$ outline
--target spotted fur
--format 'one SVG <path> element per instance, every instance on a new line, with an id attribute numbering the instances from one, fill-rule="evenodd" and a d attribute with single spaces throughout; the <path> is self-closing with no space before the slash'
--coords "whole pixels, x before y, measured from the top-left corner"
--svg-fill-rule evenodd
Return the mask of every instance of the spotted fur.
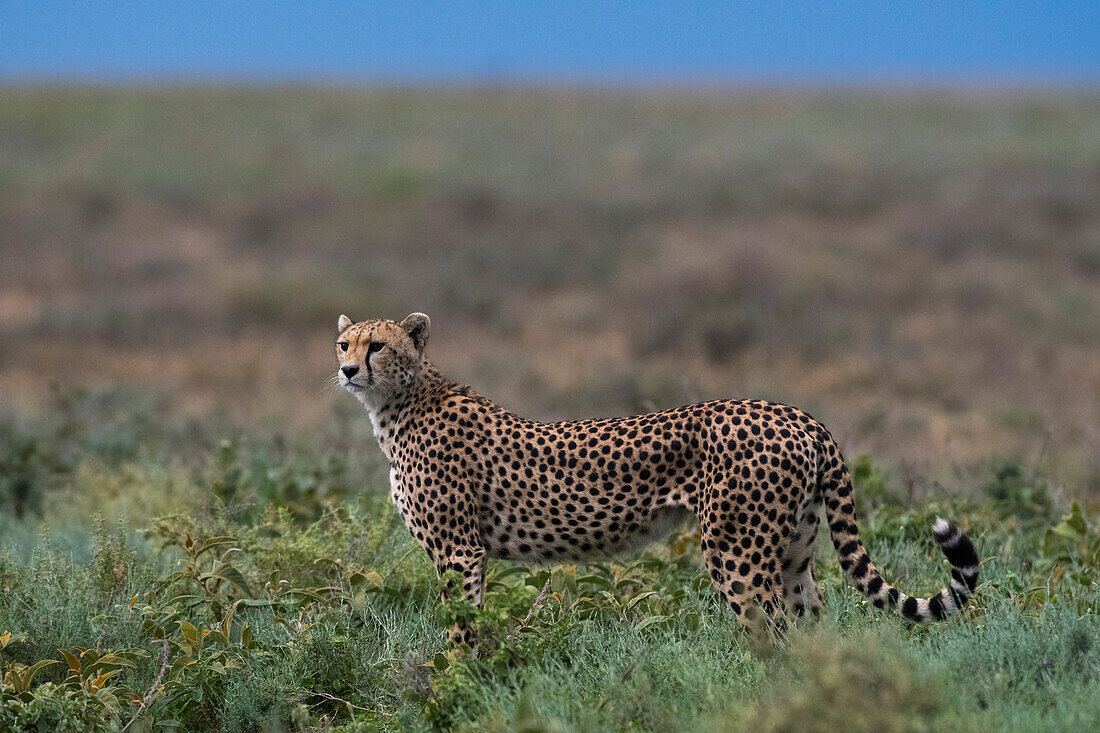
<path id="1" fill-rule="evenodd" d="M 367 407 L 379 445 L 389 461 L 392 498 L 405 523 L 440 572 L 458 571 L 466 594 L 480 604 L 486 557 L 496 557 L 538 563 L 616 555 L 661 537 L 692 516 L 698 519 L 704 557 L 714 586 L 743 623 L 761 614 L 817 613 L 823 602 L 814 574 L 813 549 L 822 507 L 846 578 L 878 607 L 890 609 L 912 622 L 929 623 L 960 611 L 976 586 L 979 559 L 972 543 L 959 528 L 940 518 L 933 527 L 934 536 L 952 567 L 950 585 L 932 598 L 910 597 L 884 581 L 860 541 L 852 499 L 852 481 L 836 442 L 822 425 L 797 408 L 759 400 L 714 401 L 631 417 L 544 423 L 521 418 L 445 377 L 423 357 L 430 320 L 416 312 L 402 321 L 340 319 L 336 349 L 339 383 Z M 471 641 L 465 630 L 452 629 L 453 641 Z"/>

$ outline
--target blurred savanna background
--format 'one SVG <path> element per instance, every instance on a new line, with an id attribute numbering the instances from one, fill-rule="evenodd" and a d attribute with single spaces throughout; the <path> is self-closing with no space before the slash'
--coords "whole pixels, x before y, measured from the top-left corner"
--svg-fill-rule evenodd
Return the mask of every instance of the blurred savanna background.
<path id="1" fill-rule="evenodd" d="M 377 730 L 1092 730 L 1100 727 L 1100 38 L 1097 9 L 1086 3 L 945 7 L 801 3 L 522 6 L 481 0 L 453 8 L 417 3 L 369 8 L 329 1 L 310 4 L 7 3 L 0 8 L 0 730 L 372 731 Z M 744 634 L 710 588 L 691 525 L 635 556 L 538 569 L 492 560 L 483 609 L 440 597 L 440 579 L 392 510 L 386 467 L 360 403 L 329 388 L 338 315 L 399 318 L 415 310 L 432 316 L 428 356 L 449 376 L 525 417 L 553 420 L 635 414 L 718 397 L 764 398 L 803 407 L 831 429 L 853 470 L 862 536 L 878 568 L 907 593 L 934 594 L 948 575 L 927 528 L 938 514 L 958 519 L 980 547 L 983 581 L 966 615 L 939 626 L 915 630 L 875 611 L 844 583 L 830 542 L 821 537 L 816 565 L 827 605 L 819 624 L 797 624 L 763 647 Z M 479 628 L 479 657 L 447 650 L 443 628 L 459 619 Z"/>
<path id="2" fill-rule="evenodd" d="M 1100 489 L 1100 96 L 1083 92 L 619 89 L 428 88 L 50 87 L 0 90 L 0 216 L 5 262 L 0 300 L 0 392 L 15 415 L 50 410 L 58 393 L 124 392 L 145 399 L 157 419 L 180 425 L 210 422 L 317 442 L 371 440 L 357 402 L 321 390 L 331 371 L 335 316 L 399 318 L 416 309 L 434 317 L 430 355 L 445 372 L 525 416 L 556 419 L 633 413 L 721 396 L 762 397 L 802 406 L 828 423 L 851 454 L 871 453 L 905 471 L 915 493 L 931 480 L 970 491 L 966 472 L 995 454 L 1025 459 L 1077 495 Z"/>

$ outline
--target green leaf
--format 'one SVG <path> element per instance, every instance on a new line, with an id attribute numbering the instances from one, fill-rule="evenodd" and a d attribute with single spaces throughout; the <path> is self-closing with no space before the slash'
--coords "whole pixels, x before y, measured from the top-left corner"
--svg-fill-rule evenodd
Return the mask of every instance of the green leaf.
<path id="1" fill-rule="evenodd" d="M 210 643 L 215 643 L 227 646 L 229 643 L 227 636 L 219 630 L 209 632 L 208 637 Z"/>
<path id="2" fill-rule="evenodd" d="M 67 662 L 71 671 L 75 672 L 77 675 L 81 675 L 82 669 L 81 664 L 78 658 L 74 655 L 67 651 L 62 649 L 61 651 Z"/>
<path id="3" fill-rule="evenodd" d="M 0 649 L 6 648 L 11 641 L 24 641 L 27 635 L 23 633 L 15 634 L 14 635 L 10 632 L 5 632 L 4 634 L 0 634 Z"/>
<path id="4" fill-rule="evenodd" d="M 185 653 L 176 657 L 171 666 L 168 676 L 171 681 L 177 679 L 184 669 L 196 663 L 198 661 L 196 660 Z"/>
<path id="5" fill-rule="evenodd" d="M 179 603 L 186 603 L 190 605 L 194 605 L 194 602 L 201 602 L 205 601 L 205 597 L 200 595 L 192 594 L 186 594 L 177 596 L 165 602 L 167 608 Z"/>
<path id="6" fill-rule="evenodd" d="M 382 589 L 385 584 L 381 575 L 376 570 L 371 570 L 364 573 L 359 572 L 353 573 L 350 577 L 350 582 L 352 586 L 358 586 L 366 583 L 377 589 Z"/>
<path id="7" fill-rule="evenodd" d="M 1086 535 L 1088 530 L 1087 524 L 1082 514 L 1080 507 L 1076 501 L 1072 505 L 1071 514 L 1065 518 L 1065 523 L 1069 525 L 1078 535 Z"/>
<path id="8" fill-rule="evenodd" d="M 26 668 L 22 672 L 20 682 L 21 687 L 16 691 L 23 692 L 29 690 L 30 686 L 38 672 L 48 666 L 60 663 L 60 660 L 41 660 Z"/>
<path id="9" fill-rule="evenodd" d="M 328 596 L 322 595 L 321 591 L 331 591 L 336 589 L 332 587 L 326 587 L 313 589 L 309 588 L 294 589 L 288 590 L 286 595 L 299 596 L 322 602 L 328 600 Z"/>
<path id="10" fill-rule="evenodd" d="M 230 564 L 226 563 L 219 566 L 215 569 L 199 576 L 199 580 L 203 581 L 211 579 L 220 579 L 228 582 L 238 587 L 248 596 L 252 596 L 251 590 L 242 573 Z"/>
<path id="11" fill-rule="evenodd" d="M 94 676 L 102 670 L 120 669 L 124 667 L 133 667 L 137 666 L 133 662 L 119 657 L 113 654 L 107 654 L 94 663 L 85 668 L 83 672 L 82 677 L 86 679 Z"/>
<path id="12" fill-rule="evenodd" d="M 95 678 L 92 684 L 93 692 L 100 690 L 110 678 L 120 673 L 122 670 L 118 668 L 107 671 Z"/>
<path id="13" fill-rule="evenodd" d="M 631 610 L 640 603 L 648 598 L 658 595 L 656 591 L 645 591 L 633 597 L 626 605 L 627 610 Z"/>
<path id="14" fill-rule="evenodd" d="M 639 632 L 652 625 L 666 621 L 672 617 L 668 616 L 659 615 L 657 616 L 650 616 L 643 619 L 634 626 L 634 631 Z"/>
<path id="15" fill-rule="evenodd" d="M 489 579 L 498 581 L 516 575 L 526 572 L 526 568 L 521 565 L 517 565 L 515 566 L 495 569 L 489 574 Z"/>
<path id="16" fill-rule="evenodd" d="M 188 645 L 193 650 L 197 652 L 201 647 L 201 641 L 199 633 L 195 626 L 184 620 L 179 620 L 177 622 Z"/>
<path id="17" fill-rule="evenodd" d="M 237 538 L 226 536 L 219 536 L 208 539 L 194 555 L 196 558 L 206 552 L 215 548 L 227 545 L 234 544 L 238 542 Z"/>
<path id="18" fill-rule="evenodd" d="M 612 589 L 612 584 L 606 578 L 594 575 L 583 576 L 575 580 L 579 584 L 585 583 L 598 585 L 608 589 Z"/>

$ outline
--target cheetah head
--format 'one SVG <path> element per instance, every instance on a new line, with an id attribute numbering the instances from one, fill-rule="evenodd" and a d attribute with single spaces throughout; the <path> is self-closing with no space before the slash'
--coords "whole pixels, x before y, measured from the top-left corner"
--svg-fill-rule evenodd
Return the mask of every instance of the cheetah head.
<path id="1" fill-rule="evenodd" d="M 374 319 L 355 323 L 345 315 L 340 316 L 338 322 L 339 333 L 334 347 L 339 367 L 333 381 L 363 401 L 378 404 L 409 387 L 424 368 L 423 354 L 431 321 L 424 313 L 412 313 L 400 322 L 386 319 Z"/>

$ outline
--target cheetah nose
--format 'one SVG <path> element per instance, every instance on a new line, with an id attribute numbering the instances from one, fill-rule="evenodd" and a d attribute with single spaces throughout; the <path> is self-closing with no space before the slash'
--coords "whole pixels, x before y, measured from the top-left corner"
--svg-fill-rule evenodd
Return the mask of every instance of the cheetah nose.
<path id="1" fill-rule="evenodd" d="M 356 374 L 360 371 L 358 366 L 343 366 L 341 369 L 346 378 L 350 379 Z"/>

